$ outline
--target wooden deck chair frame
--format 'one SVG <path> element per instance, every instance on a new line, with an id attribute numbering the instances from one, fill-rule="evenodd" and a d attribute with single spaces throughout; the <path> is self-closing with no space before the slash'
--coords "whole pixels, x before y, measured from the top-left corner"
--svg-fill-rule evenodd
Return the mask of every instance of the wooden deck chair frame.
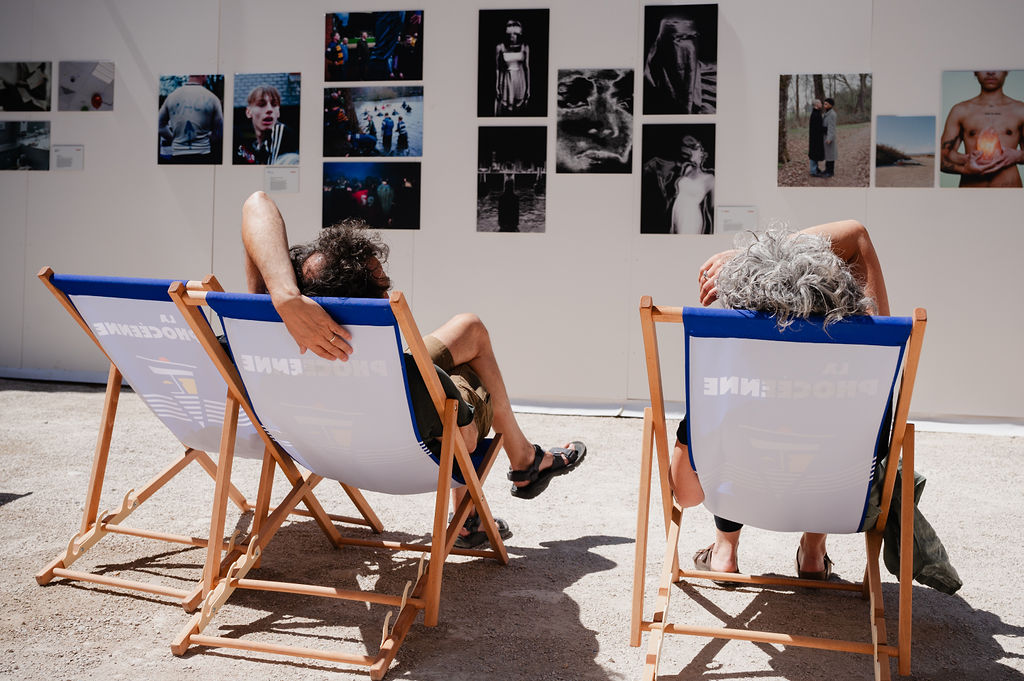
<path id="1" fill-rule="evenodd" d="M 457 402 L 446 397 L 411 312 L 401 291 L 390 293 L 390 307 L 444 425 L 430 543 L 421 544 L 342 537 L 337 544 L 430 553 L 425 569 L 422 558 L 415 582 L 409 582 L 401 596 L 298 583 L 247 579 L 246 574 L 254 567 L 290 511 L 306 491 L 324 479 L 317 474 L 304 474 L 269 516 L 260 518 L 247 544 L 247 551 L 232 562 L 224 577 L 217 580 L 206 593 L 200 609 L 172 642 L 171 651 L 182 656 L 190 646 L 222 647 L 339 662 L 368 667 L 372 679 L 383 679 L 419 611 L 424 610 L 424 624 L 434 626 L 438 623 L 443 564 L 449 554 L 492 558 L 507 565 L 508 553 L 481 487 L 501 447 L 501 435 L 496 433 L 480 464 L 475 467 L 457 427 Z M 381 644 L 376 656 L 206 635 L 202 633 L 233 592 L 238 588 L 315 596 L 396 606 L 400 609 L 394 624 L 389 628 L 390 612 L 385 620 Z M 169 293 L 215 361 L 229 385 L 229 412 L 242 408 L 258 423 L 236 368 L 205 323 L 200 307 L 206 305 L 206 292 L 175 283 Z M 469 514 L 471 502 L 475 506 L 491 544 L 489 549 L 454 549 L 458 533 Z M 449 522 L 446 517 L 454 463 L 459 463 L 468 491 Z M 263 468 L 257 505 L 267 509 L 273 476 L 273 466 Z M 275 449 L 275 462 L 281 466 L 296 466 L 289 457 L 262 429 L 258 429 Z M 230 451 L 233 429 L 229 427 L 231 414 L 225 414 L 224 446 Z M 210 545 L 207 565 L 216 564 L 221 548 Z M 223 513 L 226 503 L 224 491 L 219 489 L 216 513 Z M 223 520 L 215 517 L 212 524 L 219 526 Z"/>
<path id="2" fill-rule="evenodd" d="M 669 479 L 670 444 L 668 439 L 656 323 L 682 324 L 682 307 L 655 307 L 650 296 L 643 296 L 639 307 L 651 401 L 644 414 L 630 634 L 630 646 L 641 646 L 643 632 L 650 632 L 642 676 L 645 681 L 656 679 L 665 634 L 681 634 L 859 653 L 873 656 L 875 679 L 890 679 L 890 658 L 896 658 L 899 676 L 910 674 L 913 561 L 913 504 L 905 502 L 914 498 L 914 427 L 907 419 L 927 318 L 924 308 L 914 310 L 912 330 L 903 362 L 903 372 L 895 407 L 878 522 L 864 533 L 867 563 L 862 583 L 807 580 L 772 576 L 686 570 L 679 567 L 678 546 L 683 509 L 673 500 Z M 755 585 L 858 591 L 869 601 L 870 642 L 864 642 L 745 629 L 694 626 L 669 622 L 668 611 L 673 584 L 684 579 L 709 579 Z M 880 582 L 879 558 L 882 536 L 892 499 L 897 469 L 895 462 L 902 460 L 902 497 L 905 501 L 900 508 L 900 547 L 898 626 L 894 645 L 889 642 Z M 667 542 L 651 619 L 644 619 L 643 614 L 650 503 L 655 452 L 657 457 L 658 477 Z"/>
<path id="3" fill-rule="evenodd" d="M 113 512 L 99 510 L 122 381 L 121 372 L 69 297 L 53 283 L 54 271 L 49 267 L 43 267 L 37 276 L 110 362 L 101 419 L 79 532 L 69 539 L 67 548 L 35 575 L 39 585 L 46 585 L 57 577 L 143 592 L 173 598 L 187 611 L 193 611 L 203 596 L 203 578 L 191 589 L 178 589 L 157 583 L 126 579 L 71 569 L 72 564 L 107 534 L 120 534 L 190 546 L 207 547 L 208 538 L 182 535 L 128 526 L 123 522 L 146 501 L 194 461 L 217 483 L 217 488 L 243 512 L 258 510 L 226 477 L 231 468 L 219 467 L 206 452 L 183 445 L 184 453 L 137 491 L 133 489 L 126 493 L 120 506 Z M 311 492 L 303 500 L 309 510 L 294 510 L 295 513 L 314 517 L 332 542 L 340 540 L 340 535 L 330 522 L 336 520 L 369 525 L 379 531 L 379 522 L 371 511 L 359 518 L 331 516 L 325 512 Z M 190 290 L 223 290 L 212 275 L 201 281 L 188 281 L 183 284 Z M 233 538 L 222 548 L 235 557 L 245 550 L 245 545 L 236 545 Z M 215 576 L 225 570 L 229 562 L 212 568 Z M 222 537 L 223 528 L 211 536 Z"/>

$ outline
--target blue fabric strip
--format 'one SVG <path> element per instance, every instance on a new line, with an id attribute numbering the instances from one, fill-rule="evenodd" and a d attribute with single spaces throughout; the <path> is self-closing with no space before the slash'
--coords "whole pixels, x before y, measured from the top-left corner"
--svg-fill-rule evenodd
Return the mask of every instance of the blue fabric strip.
<path id="1" fill-rule="evenodd" d="M 484 438 L 478 445 L 475 451 L 471 452 L 470 456 L 475 470 L 478 471 L 489 448 L 492 442 L 493 438 Z M 453 471 L 452 478 L 460 484 L 465 484 L 465 479 L 460 469 L 458 461 L 454 459 L 453 464 Z M 440 457 L 431 453 L 430 458 L 440 466 Z M 458 436 L 458 433 L 453 434 Z"/>
<path id="2" fill-rule="evenodd" d="M 86 295 L 102 297 L 171 302 L 167 291 L 171 284 L 179 280 L 88 276 L 82 275 L 54 274 L 51 280 L 56 287 L 67 295 Z"/>
<path id="3" fill-rule="evenodd" d="M 340 324 L 376 326 L 387 326 L 396 324 L 388 299 L 320 298 L 312 298 L 321 305 Z M 252 294 L 211 292 L 206 294 L 206 300 L 210 307 L 223 317 L 258 321 L 281 322 L 280 317 L 273 306 L 270 296 L 265 294 Z"/>
<path id="4" fill-rule="evenodd" d="M 840 343 L 886 346 L 899 346 L 905 344 L 909 336 L 914 321 L 909 317 L 892 317 L 858 316 L 847 318 L 824 329 L 821 318 L 797 319 L 783 331 L 778 330 L 774 316 L 746 310 L 728 310 L 685 307 L 683 311 L 683 323 L 686 336 L 709 337 L 726 337 L 795 342 Z"/>

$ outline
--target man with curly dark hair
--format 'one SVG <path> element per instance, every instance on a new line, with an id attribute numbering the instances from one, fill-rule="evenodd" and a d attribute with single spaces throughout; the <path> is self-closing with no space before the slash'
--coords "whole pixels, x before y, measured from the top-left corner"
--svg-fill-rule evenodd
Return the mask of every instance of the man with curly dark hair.
<path id="1" fill-rule="evenodd" d="M 350 220 L 325 229 L 309 244 L 288 248 L 285 222 L 272 198 L 258 191 L 248 198 L 243 207 L 242 232 L 247 283 L 250 292 L 269 294 L 278 313 L 303 353 L 308 349 L 324 359 L 346 361 L 351 353 L 351 335 L 308 296 L 385 298 L 392 284 L 383 268 L 388 256 L 388 246 L 361 222 Z M 423 339 L 447 395 L 460 401 L 458 424 L 470 452 L 492 427 L 503 435 L 504 450 L 509 458 L 513 497 L 532 498 L 544 491 L 552 478 L 575 469 L 587 454 L 584 443 L 576 441 L 546 450 L 528 441 L 515 418 L 486 327 L 477 315 L 464 313 L 455 316 Z M 408 365 L 410 395 L 423 443 L 437 447 L 442 425 L 418 371 Z M 468 520 L 456 545 L 469 549 L 488 541 L 474 513 Z M 503 536 L 511 534 L 506 523 L 498 521 Z"/>

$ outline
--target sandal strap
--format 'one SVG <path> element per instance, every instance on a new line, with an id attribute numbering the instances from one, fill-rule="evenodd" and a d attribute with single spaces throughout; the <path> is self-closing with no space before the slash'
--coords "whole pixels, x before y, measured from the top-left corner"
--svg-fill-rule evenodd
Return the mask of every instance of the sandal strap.
<path id="1" fill-rule="evenodd" d="M 531 482 L 535 480 L 539 472 L 539 468 L 543 460 L 545 451 L 538 445 L 533 445 L 535 451 L 534 460 L 528 468 L 520 470 L 510 469 L 506 477 L 511 481 L 516 482 Z"/>

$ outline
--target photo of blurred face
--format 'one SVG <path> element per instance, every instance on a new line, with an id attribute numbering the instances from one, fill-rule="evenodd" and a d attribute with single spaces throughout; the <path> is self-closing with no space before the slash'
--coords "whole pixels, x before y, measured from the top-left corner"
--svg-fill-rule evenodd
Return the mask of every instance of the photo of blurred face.
<path id="1" fill-rule="evenodd" d="M 246 116 L 253 121 L 254 130 L 261 133 L 272 129 L 277 122 L 280 116 L 280 98 L 274 98 L 268 94 L 263 94 L 254 101 L 248 104 L 246 111 Z"/>
<path id="2" fill-rule="evenodd" d="M 558 162 L 562 172 L 628 172 L 631 156 L 633 136 L 633 71 L 629 69 L 574 69 L 558 71 L 558 110 L 557 133 Z"/>

